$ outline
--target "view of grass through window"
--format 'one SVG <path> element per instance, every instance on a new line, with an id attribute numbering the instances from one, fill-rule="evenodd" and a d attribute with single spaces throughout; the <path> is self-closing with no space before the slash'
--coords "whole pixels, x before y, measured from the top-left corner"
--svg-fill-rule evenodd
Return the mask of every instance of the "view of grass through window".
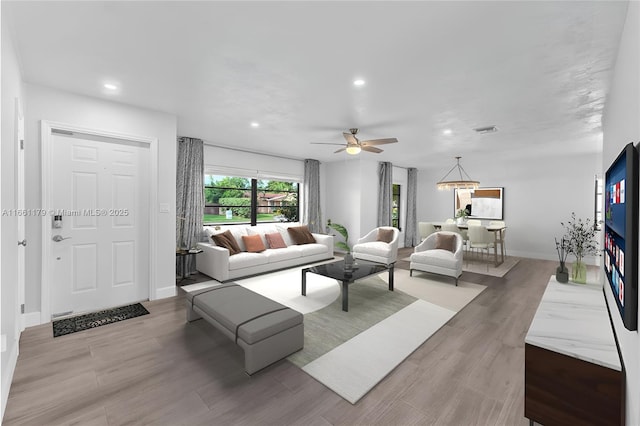
<path id="1" fill-rule="evenodd" d="M 254 225 L 259 222 L 294 222 L 299 220 L 299 209 L 298 205 L 299 187 L 298 182 L 249 178 L 243 177 L 212 175 L 206 174 L 204 181 L 204 188 L 205 206 L 203 218 L 204 224 L 218 224 L 245 223 Z"/>

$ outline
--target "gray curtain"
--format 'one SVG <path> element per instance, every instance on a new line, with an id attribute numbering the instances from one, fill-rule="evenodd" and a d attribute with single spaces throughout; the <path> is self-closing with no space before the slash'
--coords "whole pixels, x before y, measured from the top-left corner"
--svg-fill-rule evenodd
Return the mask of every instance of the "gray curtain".
<path id="1" fill-rule="evenodd" d="M 392 222 L 391 218 L 392 210 L 392 163 L 388 162 L 379 162 L 379 184 L 378 201 L 377 222 L 377 226 L 391 226 Z"/>
<path id="2" fill-rule="evenodd" d="M 417 201 L 417 168 L 407 168 L 407 175 L 408 184 L 407 189 L 407 207 L 405 233 L 405 247 L 412 247 L 418 245 L 420 241 L 417 228 L 417 209 L 416 205 Z"/>
<path id="3" fill-rule="evenodd" d="M 318 160 L 308 159 L 304 159 L 304 174 L 303 191 L 304 207 L 302 222 L 308 225 L 309 230 L 315 233 L 319 233 L 323 231 L 320 206 L 320 175 L 319 168 L 320 164 Z"/>
<path id="4" fill-rule="evenodd" d="M 203 140 L 185 137 L 179 137 L 177 142 L 178 146 L 177 153 L 176 205 L 176 248 L 194 248 L 203 231 L 204 196 L 203 192 L 204 174 L 203 151 Z M 188 274 L 195 269 L 195 256 L 187 256 L 186 263 L 186 270 Z M 183 275 L 181 258 L 177 258 L 176 268 L 179 275 Z"/>

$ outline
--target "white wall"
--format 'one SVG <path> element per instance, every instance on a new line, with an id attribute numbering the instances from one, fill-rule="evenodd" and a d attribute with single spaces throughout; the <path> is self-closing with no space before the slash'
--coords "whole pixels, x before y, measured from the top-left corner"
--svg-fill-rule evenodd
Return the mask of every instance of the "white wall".
<path id="1" fill-rule="evenodd" d="M 612 84 L 612 88 L 607 101 L 603 123 L 604 132 L 603 163 L 603 170 L 606 170 L 625 145 L 632 141 L 637 145 L 640 139 L 640 2 L 629 2 L 625 26 L 621 38 Z M 605 284 L 605 294 L 610 310 L 621 353 L 626 370 L 626 422 L 630 425 L 640 425 L 640 337 L 638 331 L 630 331 L 626 330 L 617 311 L 616 303 L 609 285 Z"/>
<path id="2" fill-rule="evenodd" d="M 479 180 L 482 187 L 504 187 L 504 219 L 507 224 L 506 244 L 509 255 L 553 260 L 557 260 L 554 238 L 565 234 L 560 222 L 569 220 L 573 211 L 577 217 L 593 219 L 594 209 L 594 176 L 601 173 L 601 156 L 597 154 L 587 154 L 580 156 L 562 157 L 554 156 L 517 162 L 501 163 L 497 157 L 494 163 L 465 162 L 464 167 L 474 179 Z M 454 198 L 453 191 L 438 191 L 435 184 L 447 169 L 446 165 L 440 170 L 418 170 L 417 221 L 443 221 L 454 216 Z M 569 258 L 569 263 L 575 259 Z"/>
<path id="3" fill-rule="evenodd" d="M 2 215 L 0 229 L 1 240 L 0 250 L 1 268 L 0 272 L 1 330 L 2 338 L 6 340 L 6 347 L 2 348 L 0 368 L 1 374 L 1 387 L 0 391 L 1 405 L 0 420 L 3 416 L 14 370 L 17 361 L 20 323 L 19 319 L 17 287 L 17 258 L 18 248 L 17 221 L 15 216 L 8 216 Z M 14 105 L 16 97 L 20 99 L 24 109 L 24 100 L 21 75 L 18 62 L 7 27 L 6 14 L 2 14 L 1 53 L 2 60 L 1 93 L 1 163 L 0 168 L 2 172 L 1 187 L 0 208 L 10 210 L 16 207 L 16 195 L 14 173 L 16 151 L 14 144 L 15 136 Z"/>
<path id="4" fill-rule="evenodd" d="M 325 218 L 341 224 L 346 227 L 349 233 L 349 242 L 352 246 L 357 239 L 377 227 L 377 205 L 379 180 L 378 175 L 379 161 L 359 156 L 325 164 L 326 197 L 325 212 Z M 398 167 L 393 167 L 393 183 L 402 185 L 401 202 L 401 225 L 404 229 L 404 223 L 406 212 L 406 196 L 407 176 L 406 169 Z M 403 247 L 405 234 L 401 234 L 398 246 Z"/>
<path id="5" fill-rule="evenodd" d="M 26 209 L 41 209 L 41 172 L 40 125 L 41 119 L 85 127 L 135 135 L 158 138 L 158 204 L 167 203 L 170 207 L 170 213 L 159 213 L 159 206 L 152 206 L 156 213 L 157 223 L 156 246 L 156 293 L 149 295 L 151 299 L 175 295 L 175 226 L 176 162 L 176 116 L 134 107 L 91 97 L 81 96 L 36 85 L 26 84 L 26 100 L 28 105 L 25 116 L 25 163 L 27 172 L 26 181 Z M 41 311 L 41 217 L 27 217 L 27 237 L 26 312 Z M 41 322 L 49 322 L 48 318 L 42 318 Z"/>

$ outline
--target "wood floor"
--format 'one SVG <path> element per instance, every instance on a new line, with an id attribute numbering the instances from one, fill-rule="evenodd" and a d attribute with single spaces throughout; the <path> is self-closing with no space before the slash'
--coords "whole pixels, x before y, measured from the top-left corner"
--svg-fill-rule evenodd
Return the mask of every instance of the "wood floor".
<path id="1" fill-rule="evenodd" d="M 27 329 L 21 336 L 20 353 L 4 418 L 3 425 L 114 425 L 137 424 L 170 425 L 376 425 L 528 425 L 523 415 L 524 369 L 524 337 L 550 276 L 555 272 L 555 262 L 523 259 L 503 279 L 464 272 L 461 280 L 487 285 L 487 289 L 411 355 L 357 404 L 351 405 L 289 362 L 282 361 L 249 378 L 243 371 L 241 349 L 202 320 L 187 324 L 182 296 L 143 303 L 152 314 L 114 324 L 53 339 L 50 324 Z M 397 268 L 408 268 L 407 262 L 398 261 Z"/>

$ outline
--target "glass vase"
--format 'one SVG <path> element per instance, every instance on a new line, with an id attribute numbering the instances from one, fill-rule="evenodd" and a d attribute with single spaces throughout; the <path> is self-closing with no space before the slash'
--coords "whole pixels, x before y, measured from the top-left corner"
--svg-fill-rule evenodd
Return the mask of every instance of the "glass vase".
<path id="1" fill-rule="evenodd" d="M 569 273 L 565 265 L 563 264 L 562 264 L 556 268 L 556 281 L 560 283 L 567 283 L 569 280 Z"/>
<path id="2" fill-rule="evenodd" d="M 571 277 L 571 281 L 576 283 L 585 284 L 587 276 L 587 271 L 586 264 L 579 259 L 572 266 Z"/>

